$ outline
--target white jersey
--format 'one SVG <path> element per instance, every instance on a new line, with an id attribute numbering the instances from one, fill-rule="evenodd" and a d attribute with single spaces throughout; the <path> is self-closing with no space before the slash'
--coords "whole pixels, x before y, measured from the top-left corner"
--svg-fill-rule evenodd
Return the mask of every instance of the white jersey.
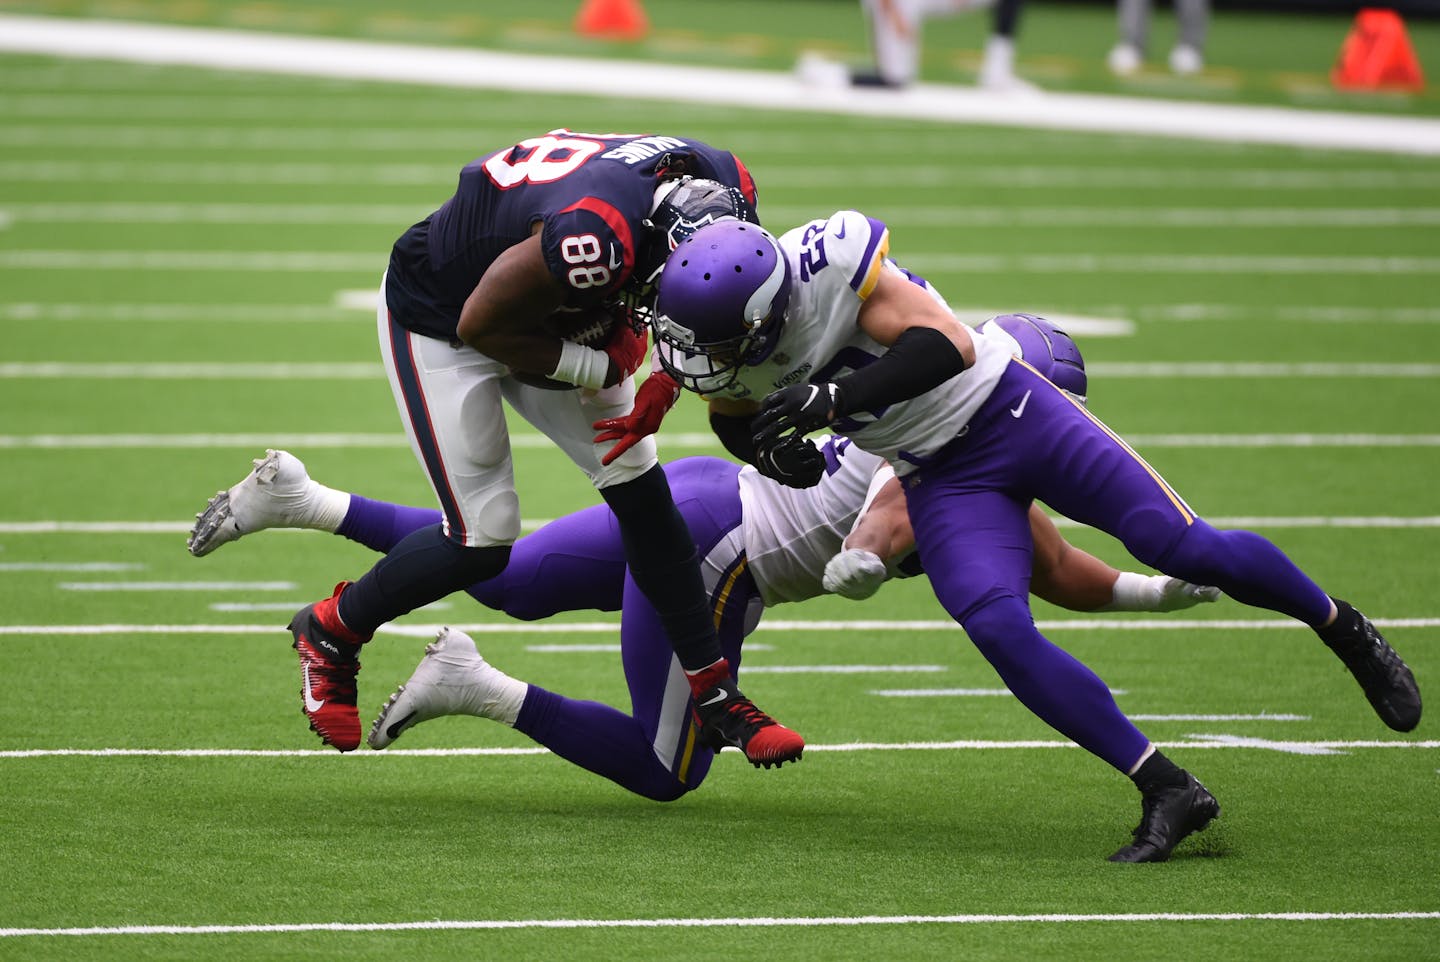
<path id="1" fill-rule="evenodd" d="M 826 456 L 826 473 L 817 485 L 803 489 L 790 488 L 761 476 L 755 468 L 747 465 L 739 474 L 746 556 L 765 605 L 804 600 L 825 594 L 821 581 L 827 561 L 842 550 L 842 544 L 878 488 L 894 475 L 882 458 L 862 450 L 844 437 L 830 436 L 817 443 Z"/>
<path id="2" fill-rule="evenodd" d="M 759 401 L 772 392 L 796 383 L 822 383 L 871 363 L 889 350 L 862 331 L 857 320 L 862 303 L 873 292 L 882 271 L 897 271 L 922 287 L 943 306 L 945 302 L 935 290 L 888 259 L 889 233 L 884 224 L 855 211 L 840 211 L 826 220 L 814 220 L 777 238 L 791 271 L 791 290 L 777 346 L 761 364 L 742 366 L 737 380 L 727 388 L 701 396 Z M 960 433 L 993 389 L 1011 358 L 1011 346 L 967 328 L 975 345 L 976 360 L 972 367 L 920 396 L 873 411 L 856 412 L 832 426 L 864 449 L 891 461 L 898 473 L 905 474 L 916 460 L 932 455 Z"/>

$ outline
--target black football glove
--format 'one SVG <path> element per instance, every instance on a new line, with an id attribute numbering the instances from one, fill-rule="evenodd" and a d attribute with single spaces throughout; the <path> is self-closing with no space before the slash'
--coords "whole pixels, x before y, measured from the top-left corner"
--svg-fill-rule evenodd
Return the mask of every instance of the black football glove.
<path id="1" fill-rule="evenodd" d="M 826 465 L 823 453 L 813 444 L 798 435 L 791 435 L 766 444 L 756 446 L 755 466 L 761 474 L 784 485 L 795 488 L 808 488 L 818 483 L 824 474 Z"/>
<path id="2" fill-rule="evenodd" d="M 761 403 L 761 410 L 752 421 L 753 440 L 758 449 L 778 440 L 781 436 L 793 433 L 801 436 L 830 424 L 833 415 L 839 415 L 841 400 L 838 387 L 834 383 L 793 385 L 768 394 Z"/>

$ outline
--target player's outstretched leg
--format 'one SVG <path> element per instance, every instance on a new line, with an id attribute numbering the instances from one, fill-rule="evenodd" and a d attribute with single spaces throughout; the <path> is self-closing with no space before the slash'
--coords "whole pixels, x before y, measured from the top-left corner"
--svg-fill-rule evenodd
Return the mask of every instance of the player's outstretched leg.
<path id="1" fill-rule="evenodd" d="M 1176 766 L 1155 750 L 1132 776 L 1142 793 L 1142 819 L 1133 834 L 1133 841 L 1110 856 L 1111 862 L 1159 862 L 1168 860 L 1173 850 L 1184 838 L 1207 827 L 1220 813 L 1220 806 L 1208 790 L 1190 773 Z"/>
<path id="2" fill-rule="evenodd" d="M 197 516 L 187 539 L 187 547 L 192 556 L 203 556 L 223 545 L 248 534 L 274 527 L 334 529 L 347 512 L 348 496 L 324 487 L 310 479 L 303 463 L 288 451 L 269 449 L 263 458 L 255 460 L 249 474 L 227 490 L 218 492 Z"/>
<path id="3" fill-rule="evenodd" d="M 717 752 L 726 746 L 739 747 L 754 766 L 768 768 L 801 759 L 805 742 L 799 734 L 775 721 L 740 692 L 726 660 L 722 659 L 690 677 L 696 716 L 701 740 Z"/>
<path id="4" fill-rule="evenodd" d="M 301 609 L 292 619 L 289 626 L 302 671 L 302 711 L 324 743 L 342 752 L 352 751 L 359 746 L 361 735 L 357 704 L 356 678 L 360 669 L 359 649 L 366 640 L 348 629 L 338 617 L 337 602 L 348 582 L 340 582 L 330 597 Z"/>
<path id="5" fill-rule="evenodd" d="M 446 627 L 441 630 L 410 678 L 391 695 L 372 724 L 366 741 L 373 749 L 384 749 L 415 724 L 446 715 L 469 715 L 488 718 L 513 726 L 525 697 L 528 686 L 493 667 L 480 654 L 473 639 L 463 632 Z"/>
<path id="6" fill-rule="evenodd" d="M 1417 727 L 1422 711 L 1421 697 L 1412 672 L 1366 616 L 1342 600 L 1333 599 L 1338 613 L 1331 625 L 1316 629 L 1322 640 L 1342 661 L 1359 683 L 1378 716 L 1393 730 L 1407 732 Z"/>

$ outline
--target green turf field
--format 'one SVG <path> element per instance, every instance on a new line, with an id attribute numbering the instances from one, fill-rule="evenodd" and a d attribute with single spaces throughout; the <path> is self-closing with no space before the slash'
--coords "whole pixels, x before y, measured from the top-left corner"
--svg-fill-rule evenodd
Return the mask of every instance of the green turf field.
<path id="1" fill-rule="evenodd" d="M 364 549 L 320 534 L 265 533 L 197 561 L 183 547 L 189 520 L 215 490 L 238 480 L 267 445 L 293 449 L 319 479 L 375 496 L 426 504 L 429 493 L 400 433 L 363 298 L 377 283 L 394 236 L 448 195 L 458 166 L 488 148 L 556 126 L 687 133 L 737 150 L 756 176 L 770 227 L 853 206 L 891 223 L 894 256 L 932 279 L 966 317 L 1019 309 L 1076 319 L 1092 373 L 1091 409 L 1127 437 L 1206 517 L 1252 526 L 1279 543 L 1324 586 L 1375 616 L 1429 694 L 1440 673 L 1440 612 L 1432 595 L 1440 517 L 1439 173 L 1433 159 L 922 124 L 668 104 L 438 90 L 12 56 L 0 57 L 0 578 L 0 860 L 0 959 L 668 959 L 704 955 L 783 959 L 1396 959 L 1438 958 L 1440 758 L 1432 719 L 1403 736 L 1378 723 L 1352 680 L 1309 633 L 1229 601 L 1170 617 L 1119 616 L 1110 627 L 1036 603 L 1047 634 L 1099 671 L 1149 735 L 1216 792 L 1225 815 L 1163 866 L 1107 864 L 1139 816 L 1128 780 L 1063 741 L 1009 697 L 899 697 L 877 691 L 1000 687 L 961 632 L 915 626 L 944 617 L 923 583 L 893 584 L 863 606 L 831 598 L 773 611 L 746 660 L 746 691 L 810 741 L 803 764 L 761 773 L 727 752 L 700 791 L 670 806 L 647 802 L 528 747 L 527 739 L 482 719 L 443 719 L 416 729 L 389 753 L 322 751 L 298 711 L 288 615 L 369 566 Z M 624 705 L 624 684 L 613 652 L 548 653 L 536 646 L 613 643 L 613 615 L 564 616 L 574 630 L 536 635 L 457 598 L 411 616 L 367 650 L 360 705 L 370 713 L 411 670 L 435 624 L 469 625 L 497 666 L 554 690 Z M 517 424 L 524 517 L 536 523 L 595 501 L 579 474 Z M 716 453 L 697 405 L 685 400 L 666 424 L 662 454 Z M 1067 528 L 1075 543 L 1124 566 L 1124 552 L 1106 536 Z M 815 623 L 859 618 L 879 625 L 835 631 Z"/>

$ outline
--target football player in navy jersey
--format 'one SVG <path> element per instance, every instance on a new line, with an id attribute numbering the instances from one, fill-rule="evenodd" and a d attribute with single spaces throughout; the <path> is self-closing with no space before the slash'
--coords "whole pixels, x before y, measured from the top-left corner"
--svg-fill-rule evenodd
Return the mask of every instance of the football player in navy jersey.
<path id="1" fill-rule="evenodd" d="M 471 637 L 457 629 L 443 629 L 411 677 L 391 696 L 370 728 L 368 743 L 384 749 L 414 725 L 442 715 L 471 714 L 508 724 L 569 761 L 646 798 L 669 802 L 698 786 L 710 768 L 714 751 L 697 741 L 688 706 L 690 691 L 653 607 L 627 575 L 625 553 L 614 515 L 602 504 L 556 520 L 519 539 L 503 573 L 465 588 L 480 604 L 526 621 L 574 610 L 621 611 L 621 661 L 630 695 L 630 713 L 596 702 L 571 698 L 508 676 L 482 659 Z M 706 587 L 727 660 L 739 675 L 743 640 L 757 627 L 763 608 L 833 592 L 857 599 L 871 596 L 886 579 L 919 574 L 902 492 L 888 464 L 833 435 L 819 444 L 827 471 L 817 486 L 801 489 L 782 485 L 749 468 L 707 455 L 684 458 L 664 466 L 675 500 L 695 539 Z M 412 533 L 438 523 L 439 511 L 379 501 L 329 488 L 310 478 L 302 462 L 288 452 L 271 450 L 228 493 L 235 525 L 211 534 L 206 550 L 270 528 L 308 528 L 333 532 L 383 553 Z M 1032 587 L 1038 596 L 1076 610 L 1173 611 L 1217 598 L 1218 592 L 1163 577 L 1120 572 L 1069 544 L 1037 507 L 1030 512 L 1036 549 Z"/>
<path id="2" fill-rule="evenodd" d="M 1037 498 L 1066 516 L 1113 534 L 1138 560 L 1178 579 L 1217 587 L 1237 601 L 1282 612 L 1312 627 L 1356 677 L 1375 711 L 1390 728 L 1409 732 L 1421 719 L 1421 697 L 1409 668 L 1364 615 L 1321 589 L 1272 543 L 1248 531 L 1220 531 L 1206 524 L 1159 474 L 1076 400 L 1013 355 L 1011 344 L 960 324 L 933 287 L 889 261 L 886 225 L 854 211 L 842 211 L 774 238 L 757 225 L 726 221 L 699 229 L 672 252 L 660 280 L 654 318 L 656 354 L 675 381 L 709 399 L 712 424 L 729 450 L 785 484 L 812 485 L 825 469 L 804 434 L 825 427 L 845 432 L 858 446 L 887 459 L 901 477 L 920 557 L 936 595 L 1021 701 L 1044 721 L 1133 779 L 1142 794 L 1143 816 L 1131 842 L 1110 857 L 1125 862 L 1166 860 L 1177 843 L 1218 816 L 1220 807 L 1198 779 L 1163 756 L 1122 713 L 1100 677 L 1038 633 L 1028 606 L 1032 546 L 1027 511 Z"/>
<path id="3" fill-rule="evenodd" d="M 757 709 L 737 688 L 710 619 L 693 542 L 673 502 L 652 440 L 639 440 L 613 460 L 592 439 L 592 422 L 631 413 L 636 394 L 631 376 L 645 354 L 645 331 L 624 308 L 643 296 L 671 245 L 694 227 L 720 215 L 755 221 L 756 186 L 736 156 L 693 139 L 658 135 L 593 134 L 556 130 L 489 153 L 462 168 L 454 196 L 395 241 L 384 281 L 377 319 L 383 360 L 408 436 L 439 501 L 444 519 L 404 538 L 364 575 L 297 613 L 290 624 L 302 671 L 303 711 L 323 741 L 343 752 L 358 748 L 361 734 L 356 703 L 358 652 L 379 625 L 504 570 L 521 523 L 502 399 L 553 440 L 590 478 L 619 521 L 631 574 L 653 604 L 691 685 L 703 740 L 740 747 L 755 765 L 797 760 L 804 740 Z M 598 348 L 563 339 L 569 314 L 589 317 L 627 314 Z M 217 529 L 234 523 L 223 491 L 200 517 L 196 529 Z"/>

